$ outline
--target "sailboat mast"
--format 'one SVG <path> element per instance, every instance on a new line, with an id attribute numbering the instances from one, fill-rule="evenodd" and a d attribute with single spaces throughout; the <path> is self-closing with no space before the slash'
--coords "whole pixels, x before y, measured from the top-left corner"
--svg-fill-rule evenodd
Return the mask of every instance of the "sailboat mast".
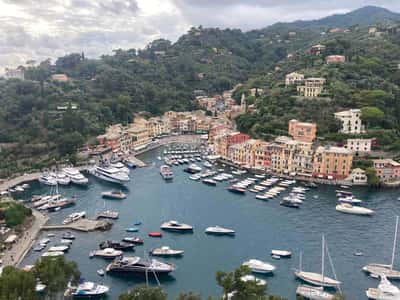
<path id="1" fill-rule="evenodd" d="M 394 239 L 392 253 L 391 265 L 391 269 L 393 269 L 395 254 L 396 247 L 397 241 L 398 225 L 399 220 L 399 216 L 396 216 L 396 223 Z"/>
<path id="2" fill-rule="evenodd" d="M 321 269 L 322 278 L 322 282 L 324 282 L 324 268 L 325 252 L 325 238 L 323 234 L 322 236 L 322 262 L 321 266 L 322 270 Z"/>

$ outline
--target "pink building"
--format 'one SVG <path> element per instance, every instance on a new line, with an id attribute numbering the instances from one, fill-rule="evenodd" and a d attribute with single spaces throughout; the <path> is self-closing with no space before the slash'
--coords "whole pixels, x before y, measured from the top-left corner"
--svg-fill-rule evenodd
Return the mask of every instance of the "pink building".
<path id="1" fill-rule="evenodd" d="M 331 55 L 326 57 L 326 63 L 329 64 L 338 64 L 345 63 L 346 59 L 345 56 L 339 55 Z"/>

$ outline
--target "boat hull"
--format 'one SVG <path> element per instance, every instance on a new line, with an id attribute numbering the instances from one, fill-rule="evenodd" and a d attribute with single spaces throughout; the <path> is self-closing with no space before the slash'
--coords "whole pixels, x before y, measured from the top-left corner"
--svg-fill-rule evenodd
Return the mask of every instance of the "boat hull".
<path id="1" fill-rule="evenodd" d="M 340 282 L 325 276 L 323 278 L 321 274 L 308 272 L 295 271 L 295 276 L 303 281 L 316 286 L 319 286 L 331 288 L 337 288 L 339 287 L 341 283 Z M 323 279 L 323 280 L 320 279 L 324 278 Z"/>

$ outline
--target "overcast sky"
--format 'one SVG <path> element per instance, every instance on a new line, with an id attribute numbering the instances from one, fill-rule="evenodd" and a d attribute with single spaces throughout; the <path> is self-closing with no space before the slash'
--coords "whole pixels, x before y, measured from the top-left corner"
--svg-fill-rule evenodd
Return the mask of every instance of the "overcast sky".
<path id="1" fill-rule="evenodd" d="M 367 5 L 376 5 L 400 12 L 400 0 L 338 0 L 332 1 L 314 0 L 157 0 L 0 0 L 0 70 L 7 66 L 12 67 L 32 59 L 39 61 L 49 57 L 54 59 L 67 53 L 83 51 L 88 57 L 96 57 L 110 52 L 114 49 L 142 48 L 151 40 L 162 37 L 174 41 L 194 25 L 212 26 L 221 28 L 233 27 L 245 30 L 264 27 L 278 21 L 291 21 L 301 19 L 314 19 L 337 13 L 343 13 Z"/>

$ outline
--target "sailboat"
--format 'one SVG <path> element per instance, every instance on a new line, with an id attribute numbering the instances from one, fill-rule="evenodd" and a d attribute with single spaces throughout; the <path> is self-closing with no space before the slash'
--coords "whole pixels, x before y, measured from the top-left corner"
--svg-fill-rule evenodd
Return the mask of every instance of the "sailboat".
<path id="1" fill-rule="evenodd" d="M 399 216 L 396 216 L 396 224 L 394 238 L 392 252 L 391 264 L 390 265 L 384 264 L 372 263 L 367 265 L 362 268 L 362 270 L 371 275 L 374 277 L 378 277 L 382 275 L 386 276 L 386 278 L 391 279 L 400 279 L 400 271 L 394 270 L 393 268 L 396 249 L 397 239 L 398 226 L 399 220 Z"/>
<path id="2" fill-rule="evenodd" d="M 325 243 L 325 238 L 323 234 L 322 239 L 322 256 L 321 273 L 307 272 L 302 271 L 301 268 L 301 262 L 300 265 L 300 270 L 295 270 L 294 275 L 295 273 L 295 276 L 303 281 L 316 286 L 322 287 L 339 288 L 341 283 L 340 281 L 328 277 L 324 275 L 325 267 L 325 252 L 326 248 Z M 331 264 L 332 270 L 334 271 L 332 263 Z M 329 259 L 331 263 L 330 256 L 329 258 Z"/>
<path id="3" fill-rule="evenodd" d="M 369 299 L 384 300 L 399 300 L 400 298 L 400 289 L 392 284 L 391 283 L 386 277 L 387 276 L 383 275 L 381 277 L 381 281 L 377 288 L 369 288 L 366 292 L 366 294 Z"/>

